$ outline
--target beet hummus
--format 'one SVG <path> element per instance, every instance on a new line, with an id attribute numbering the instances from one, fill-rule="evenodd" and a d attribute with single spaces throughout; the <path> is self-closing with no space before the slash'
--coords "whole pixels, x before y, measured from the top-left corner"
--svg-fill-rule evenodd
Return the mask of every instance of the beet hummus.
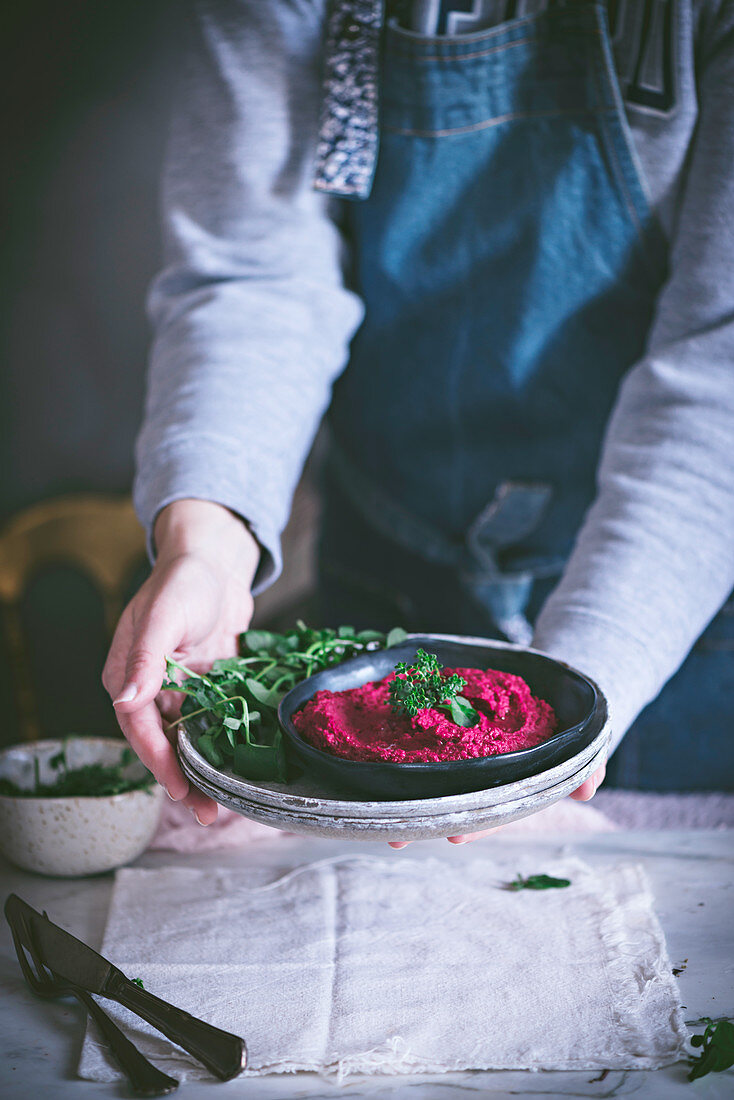
<path id="1" fill-rule="evenodd" d="M 342 692 L 320 691 L 292 717 L 294 726 L 303 738 L 313 746 L 337 756 L 357 761 L 388 761 L 402 763 L 429 763 L 495 755 L 533 747 L 556 732 L 557 722 L 552 706 L 533 695 L 523 677 L 500 671 L 460 668 L 444 670 L 447 675 L 457 673 L 467 682 L 461 693 L 479 713 L 479 723 L 471 728 L 457 726 L 443 710 L 425 708 L 412 717 L 393 712 L 388 687 L 396 674 Z"/>

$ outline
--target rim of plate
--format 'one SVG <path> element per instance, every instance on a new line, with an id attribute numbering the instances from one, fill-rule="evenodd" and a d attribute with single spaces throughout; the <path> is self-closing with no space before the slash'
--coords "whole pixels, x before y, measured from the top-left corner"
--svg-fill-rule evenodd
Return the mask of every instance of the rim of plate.
<path id="1" fill-rule="evenodd" d="M 334 798 L 331 790 L 312 777 L 306 780 L 306 790 L 298 790 L 298 780 L 288 788 L 278 784 L 265 785 L 236 777 L 213 768 L 197 751 L 182 726 L 178 732 L 178 755 L 194 774 L 213 788 L 226 794 L 244 798 L 253 804 L 277 809 L 307 812 L 326 816 L 345 811 L 356 817 L 385 818 L 404 811 L 409 806 L 422 809 L 427 813 L 444 813 L 468 809 L 488 795 L 493 806 L 512 801 L 519 795 L 529 796 L 546 790 L 578 772 L 605 747 L 611 735 L 611 729 L 606 718 L 606 705 L 602 698 L 601 713 L 595 714 L 594 720 L 599 722 L 599 732 L 587 746 L 568 760 L 527 779 L 457 795 L 451 795 L 422 799 L 378 800 Z M 318 789 L 325 789 L 328 793 L 320 794 Z"/>
<path id="2" fill-rule="evenodd" d="M 248 802 L 243 796 L 231 794 L 209 784 L 202 776 L 198 776 L 187 762 L 183 761 L 184 770 L 192 781 L 201 783 L 201 790 L 235 812 L 273 828 L 310 834 L 343 837 L 346 830 L 353 829 L 366 837 L 371 835 L 382 837 L 389 832 L 400 831 L 395 839 L 416 839 L 432 836 L 445 836 L 471 825 L 491 827 L 492 822 L 503 824 L 526 817 L 560 800 L 597 769 L 606 749 L 606 743 L 602 743 L 594 756 L 578 770 L 549 787 L 536 793 L 530 807 L 527 798 L 517 798 L 506 802 L 408 818 L 402 815 L 387 817 L 350 817 L 344 814 L 317 814 L 308 808 L 282 807 L 270 807 Z M 223 796 L 226 800 L 223 804 L 217 795 Z"/>

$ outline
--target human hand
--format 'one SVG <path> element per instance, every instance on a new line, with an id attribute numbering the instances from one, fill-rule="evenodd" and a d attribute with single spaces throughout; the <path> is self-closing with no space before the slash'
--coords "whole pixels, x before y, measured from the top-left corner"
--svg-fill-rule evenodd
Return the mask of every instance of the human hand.
<path id="1" fill-rule="evenodd" d="M 175 801 L 183 801 L 202 824 L 214 823 L 218 804 L 190 786 L 179 766 L 171 740 L 181 697 L 169 692 L 161 693 L 167 655 L 199 672 L 207 670 L 215 659 L 237 654 L 238 634 L 249 626 L 253 608 L 251 586 L 259 558 L 259 546 L 242 520 L 220 505 L 198 500 L 178 500 L 162 510 L 155 523 L 157 557 L 152 573 L 126 607 L 115 632 L 101 680 L 112 698 L 120 728 L 133 750 Z"/>
<path id="2" fill-rule="evenodd" d="M 604 779 L 606 770 L 606 762 L 599 767 L 595 773 L 584 782 L 581 786 L 571 793 L 569 797 L 575 800 L 586 801 L 591 799 Z M 500 831 L 502 825 L 493 828 L 475 833 L 447 837 L 450 844 L 461 844 L 470 842 Z M 408 845 L 411 841 L 400 841 L 396 842 L 388 842 L 391 847 L 399 849 Z"/>

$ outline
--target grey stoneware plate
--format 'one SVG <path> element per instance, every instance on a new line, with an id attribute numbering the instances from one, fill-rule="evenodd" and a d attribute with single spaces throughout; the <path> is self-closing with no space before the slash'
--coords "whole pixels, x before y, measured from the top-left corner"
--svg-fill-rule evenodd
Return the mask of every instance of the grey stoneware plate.
<path id="1" fill-rule="evenodd" d="M 611 730 L 606 724 L 593 744 L 594 750 L 583 765 L 572 771 L 565 763 L 545 774 L 546 787 L 533 788 L 530 780 L 446 799 L 407 800 L 395 803 L 347 801 L 329 797 L 320 797 L 312 784 L 299 791 L 300 783 L 291 784 L 278 806 L 275 784 L 270 785 L 271 804 L 258 800 L 263 791 L 254 787 L 252 796 L 231 792 L 211 782 L 195 770 L 182 754 L 181 765 L 186 776 L 197 788 L 222 805 L 257 822 L 291 833 L 329 838 L 390 841 L 432 839 L 477 832 L 529 816 L 567 796 L 593 774 L 606 758 Z M 443 811 L 436 809 L 436 803 L 448 803 Z M 381 811 L 370 815 L 369 808 Z"/>
<path id="2" fill-rule="evenodd" d="M 177 748 L 182 768 L 192 783 L 219 803 L 254 820 L 287 831 L 309 835 L 355 839 L 416 839 L 476 831 L 527 816 L 571 793 L 604 762 L 611 733 L 604 696 L 595 685 L 596 700 L 588 728 L 589 738 L 586 745 L 559 763 L 526 778 L 468 793 L 417 799 L 376 800 L 351 794 L 322 776 L 304 773 L 286 784 L 269 781 L 248 781 L 230 772 L 214 768 L 196 749 L 196 729 L 189 731 L 183 723 L 179 726 Z M 479 638 L 434 635 L 432 639 L 525 654 L 537 651 Z M 417 646 L 425 635 L 408 639 Z"/>
<path id="3" fill-rule="evenodd" d="M 277 714 L 290 754 L 310 774 L 327 780 L 334 786 L 369 797 L 389 800 L 439 797 L 470 792 L 511 783 L 545 771 L 570 758 L 590 744 L 596 734 L 593 719 L 598 694 L 595 685 L 582 674 L 544 654 L 514 646 L 426 634 L 413 636 L 405 643 L 389 649 L 374 651 L 320 672 L 298 684 L 282 699 Z M 293 717 L 319 690 L 338 692 L 379 680 L 392 672 L 397 661 L 412 663 L 419 647 L 437 655 L 443 667 L 492 669 L 524 677 L 534 695 L 551 703 L 560 726 L 554 735 L 532 748 L 488 756 L 431 763 L 406 763 L 348 760 L 315 747 L 302 737 L 293 724 Z"/>

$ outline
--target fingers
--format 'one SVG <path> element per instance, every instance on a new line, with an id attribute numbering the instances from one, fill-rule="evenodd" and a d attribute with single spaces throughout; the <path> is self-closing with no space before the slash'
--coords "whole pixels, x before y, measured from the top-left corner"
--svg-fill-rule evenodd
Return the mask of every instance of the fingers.
<path id="1" fill-rule="evenodd" d="M 218 807 L 217 803 L 199 791 L 191 785 L 189 785 L 189 793 L 182 802 L 192 813 L 200 825 L 208 826 L 212 824 L 216 821 L 218 814 Z"/>
<path id="2" fill-rule="evenodd" d="M 606 764 L 603 764 L 597 771 L 578 788 L 570 794 L 569 798 L 580 801 L 587 801 L 592 798 L 604 779 L 606 770 Z"/>
<path id="3" fill-rule="evenodd" d="M 161 714 L 164 726 L 169 725 L 177 721 L 180 717 L 180 710 L 182 702 L 185 697 L 182 693 L 170 691 L 161 691 L 155 700 L 157 708 Z"/>
<path id="4" fill-rule="evenodd" d="M 173 746 L 164 733 L 160 714 L 155 703 L 151 703 L 131 714 L 118 713 L 118 722 L 132 749 L 174 801 L 183 801 L 202 825 L 212 824 L 217 818 L 218 808 L 216 802 L 191 786 L 181 770 Z"/>
<path id="5" fill-rule="evenodd" d="M 493 833 L 499 832 L 503 826 L 498 826 L 489 829 L 474 833 L 454 836 L 446 838 L 451 844 L 459 845 L 483 838 Z M 389 846 L 395 849 L 401 849 L 412 843 L 411 841 L 398 841 L 396 842 L 388 842 Z"/>
<path id="6" fill-rule="evenodd" d="M 133 632 L 131 607 L 129 605 L 125 609 L 115 630 L 112 642 L 105 663 L 102 674 L 102 681 L 105 689 L 112 698 L 116 697 L 121 690 L 124 682 L 127 654 L 132 643 Z"/>
<path id="7" fill-rule="evenodd" d="M 189 785 L 177 761 L 174 749 L 163 731 L 161 718 L 156 705 L 152 702 L 132 713 L 117 713 L 118 722 L 131 747 L 142 762 L 152 773 L 160 784 L 165 787 L 171 798 L 177 801 L 184 799 L 189 792 Z"/>
<path id="8" fill-rule="evenodd" d="M 181 641 L 179 623 L 154 609 L 137 625 L 126 655 L 123 682 L 113 701 L 116 710 L 129 713 L 152 702 L 160 691 L 165 674 L 166 655 L 174 653 Z M 116 648 L 114 638 L 111 652 Z M 121 665 L 121 661 L 116 652 L 115 657 Z"/>
<path id="9" fill-rule="evenodd" d="M 112 696 L 119 725 L 132 749 L 174 800 L 183 800 L 189 793 L 189 785 L 178 764 L 173 747 L 164 731 L 160 714 L 154 701 L 160 690 L 165 668 L 165 653 L 174 650 L 179 640 L 176 621 L 154 612 L 146 612 L 139 624 L 135 624 L 132 604 L 124 612 L 116 631 L 103 673 L 103 684 Z M 205 818 L 210 816 L 209 800 L 193 799 Z"/>
<path id="10" fill-rule="evenodd" d="M 502 826 L 499 826 L 471 834 L 465 834 L 449 837 L 447 838 L 450 843 L 457 845 L 466 843 L 483 838 L 493 833 L 499 832 Z"/>

